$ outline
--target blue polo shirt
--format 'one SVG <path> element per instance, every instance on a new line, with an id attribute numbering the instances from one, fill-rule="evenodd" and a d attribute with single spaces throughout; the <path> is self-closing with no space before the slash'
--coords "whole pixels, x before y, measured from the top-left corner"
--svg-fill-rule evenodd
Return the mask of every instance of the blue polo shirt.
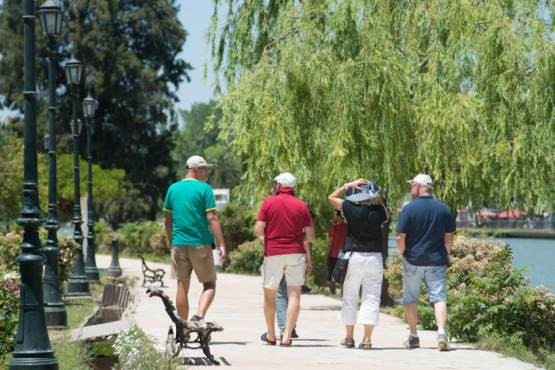
<path id="1" fill-rule="evenodd" d="M 444 237 L 446 233 L 453 233 L 455 230 L 455 221 L 449 209 L 444 203 L 437 200 L 431 196 L 420 196 L 403 208 L 399 216 L 396 232 L 406 234 L 406 249 L 403 255 L 410 264 L 418 266 L 444 266 L 448 264 L 447 254 Z"/>

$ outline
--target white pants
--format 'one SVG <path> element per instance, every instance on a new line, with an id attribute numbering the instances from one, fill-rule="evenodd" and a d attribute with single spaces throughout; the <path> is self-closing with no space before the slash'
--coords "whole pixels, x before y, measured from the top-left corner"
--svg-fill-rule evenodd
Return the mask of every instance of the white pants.
<path id="1" fill-rule="evenodd" d="M 345 280 L 343 286 L 343 299 L 341 311 L 341 319 L 344 325 L 354 325 L 356 322 L 356 317 L 358 305 L 359 292 L 362 284 L 362 301 L 358 319 L 358 323 L 367 324 L 377 326 L 379 321 L 379 309 L 381 294 L 381 289 L 383 278 L 383 261 L 381 253 L 356 253 L 351 253 L 351 255 Z"/>

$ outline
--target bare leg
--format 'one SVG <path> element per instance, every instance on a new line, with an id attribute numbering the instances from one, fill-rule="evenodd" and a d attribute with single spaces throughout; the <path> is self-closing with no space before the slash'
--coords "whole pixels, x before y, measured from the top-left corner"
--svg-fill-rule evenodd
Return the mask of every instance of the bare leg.
<path id="1" fill-rule="evenodd" d="M 366 324 L 364 324 L 364 333 L 363 342 L 371 342 L 371 338 L 374 327 L 374 325 Z"/>
<path id="2" fill-rule="evenodd" d="M 300 304 L 301 286 L 287 286 L 288 300 L 287 312 L 286 317 L 286 326 L 285 331 L 282 337 L 282 343 L 290 343 L 291 339 L 291 334 L 296 324 L 299 315 L 300 309 Z"/>
<path id="3" fill-rule="evenodd" d="M 405 311 L 407 322 L 409 326 L 410 332 L 412 334 L 416 334 L 417 332 L 417 318 L 418 320 L 417 311 L 417 304 L 405 304 Z"/>
<path id="4" fill-rule="evenodd" d="M 197 316 L 204 318 L 208 309 L 213 301 L 215 296 L 216 282 L 211 282 L 203 283 L 203 291 L 201 294 L 199 301 L 199 306 L 197 310 Z"/>
<path id="5" fill-rule="evenodd" d="M 270 289 L 264 288 L 264 313 L 267 326 L 267 339 L 270 341 L 276 341 L 275 328 L 276 301 L 277 289 Z"/>
<path id="6" fill-rule="evenodd" d="M 188 295 L 190 284 L 190 280 L 178 280 L 177 287 L 176 302 L 176 306 L 178 314 L 182 319 L 187 320 L 189 312 L 189 308 Z"/>
<path id="7" fill-rule="evenodd" d="M 437 323 L 438 329 L 439 330 L 445 329 L 445 325 L 447 314 L 447 307 L 445 302 L 434 302 L 434 306 L 435 318 Z"/>
<path id="8" fill-rule="evenodd" d="M 354 337 L 354 325 L 346 325 L 346 338 L 351 339 L 355 338 Z"/>

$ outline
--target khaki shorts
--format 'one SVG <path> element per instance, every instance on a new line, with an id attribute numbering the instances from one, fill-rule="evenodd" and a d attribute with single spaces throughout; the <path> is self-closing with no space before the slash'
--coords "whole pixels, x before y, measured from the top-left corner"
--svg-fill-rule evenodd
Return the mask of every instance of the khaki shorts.
<path id="1" fill-rule="evenodd" d="M 194 246 L 172 247 L 171 256 L 171 279 L 178 280 L 190 280 L 193 269 L 199 282 L 204 283 L 216 281 L 216 273 L 213 254 L 211 245 L 205 245 L 203 246 Z"/>
<path id="2" fill-rule="evenodd" d="M 304 284 L 306 267 L 305 254 L 301 253 L 297 254 L 288 254 L 266 257 L 264 258 L 263 269 L 263 287 L 269 289 L 278 289 L 281 280 L 284 274 L 286 280 L 287 286 L 300 286 Z"/>

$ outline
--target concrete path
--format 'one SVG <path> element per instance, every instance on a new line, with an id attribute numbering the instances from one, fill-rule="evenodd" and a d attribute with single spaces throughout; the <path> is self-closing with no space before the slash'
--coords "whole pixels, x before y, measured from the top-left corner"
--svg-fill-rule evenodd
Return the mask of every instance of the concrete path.
<path id="1" fill-rule="evenodd" d="M 260 278 L 230 274 L 219 274 L 215 300 L 206 319 L 217 321 L 226 330 L 212 334 L 211 351 L 215 358 L 221 361 L 221 366 L 231 366 L 238 369 L 347 369 L 500 369 L 506 370 L 519 369 L 538 369 L 533 365 L 511 358 L 507 358 L 493 352 L 482 351 L 466 345 L 452 344 L 451 352 L 439 352 L 436 347 L 436 332 L 419 331 L 422 349 L 406 350 L 402 344 L 408 334 L 408 326 L 400 320 L 385 314 L 380 314 L 380 324 L 374 331 L 372 338 L 373 346 L 370 351 L 343 348 L 338 344 L 345 335 L 345 330 L 339 319 L 340 300 L 316 294 L 303 294 L 301 298 L 301 310 L 296 330 L 301 338 L 294 340 L 292 348 L 266 345 L 259 338 L 266 330 L 262 308 L 263 296 Z M 134 312 L 134 318 L 138 326 L 156 342 L 159 349 L 163 350 L 169 327 L 172 323 L 165 311 L 161 298 L 148 296 L 142 285 L 141 261 L 121 258 L 120 265 L 125 275 L 136 275 L 139 279 L 135 288 L 137 300 Z M 164 283 L 170 288 L 162 288 L 175 303 L 176 282 L 169 279 L 169 265 L 146 262 L 150 268 L 163 268 L 167 271 Z M 183 350 L 179 356 L 196 363 L 188 368 L 204 368 L 204 356 L 201 350 Z M 193 277 L 191 284 L 190 300 L 191 312 L 196 309 L 202 285 Z M 110 256 L 97 255 L 96 259 L 98 268 L 109 268 Z M 358 324 L 355 328 L 355 341 L 357 347 L 362 335 L 362 327 Z"/>

